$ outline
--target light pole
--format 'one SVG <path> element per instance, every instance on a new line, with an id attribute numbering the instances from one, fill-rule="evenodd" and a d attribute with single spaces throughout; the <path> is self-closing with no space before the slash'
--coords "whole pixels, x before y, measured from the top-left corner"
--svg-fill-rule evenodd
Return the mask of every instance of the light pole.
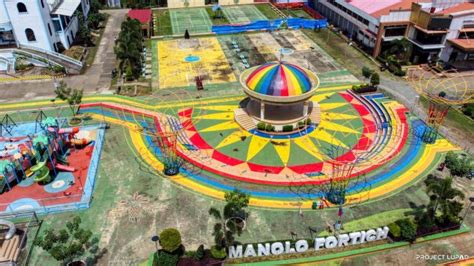
<path id="1" fill-rule="evenodd" d="M 472 208 L 472 206 L 474 202 L 474 197 L 469 197 L 469 199 L 470 203 L 468 208 L 465 212 L 464 216 L 463 217 L 460 225 L 462 225 L 463 224 L 465 219 L 467 215 L 470 211 Z"/>
<path id="2" fill-rule="evenodd" d="M 159 237 L 158 235 L 153 235 L 151 238 L 151 242 L 152 240 L 155 244 L 156 250 L 157 257 L 158 255 L 158 251 L 159 251 L 158 247 Z"/>

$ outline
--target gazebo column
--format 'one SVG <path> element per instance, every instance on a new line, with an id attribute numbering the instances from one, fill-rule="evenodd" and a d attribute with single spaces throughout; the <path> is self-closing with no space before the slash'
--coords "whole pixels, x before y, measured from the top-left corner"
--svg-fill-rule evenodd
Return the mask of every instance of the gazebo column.
<path id="1" fill-rule="evenodd" d="M 260 104 L 260 119 L 263 120 L 265 119 L 265 105 L 263 101 L 261 101 Z"/>
<path id="2" fill-rule="evenodd" d="M 304 102 L 303 111 L 303 116 L 307 116 L 308 115 L 309 103 L 310 102 L 306 101 Z"/>

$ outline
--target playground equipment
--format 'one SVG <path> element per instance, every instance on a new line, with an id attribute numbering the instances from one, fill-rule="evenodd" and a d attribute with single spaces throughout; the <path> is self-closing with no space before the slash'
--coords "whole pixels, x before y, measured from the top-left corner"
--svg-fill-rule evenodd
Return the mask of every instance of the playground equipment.
<path id="1" fill-rule="evenodd" d="M 0 219 L 0 225 L 8 227 L 8 230 L 4 237 L 5 240 L 9 240 L 10 239 L 14 236 L 16 232 L 16 228 L 14 224 L 12 222 L 2 219 Z"/>
<path id="2" fill-rule="evenodd" d="M 47 161 L 44 161 L 37 164 L 30 168 L 30 169 L 35 175 L 34 179 L 35 181 L 36 182 L 44 184 L 49 183 L 51 180 L 50 172 L 48 167 L 46 165 Z"/>
<path id="3" fill-rule="evenodd" d="M 62 128 L 63 121 L 51 117 L 47 117 L 41 110 L 36 117 L 35 134 L 33 135 L 5 138 L 1 139 L 4 148 L 0 152 L 0 191 L 3 192 L 7 187 L 10 191 L 14 183 L 18 184 L 25 178 L 34 176 L 34 181 L 43 184 L 51 183 L 52 178 L 57 175 L 57 171 L 65 171 L 74 172 L 75 168 L 68 166 L 67 157 L 70 147 L 75 147 L 88 145 L 91 141 L 87 137 L 75 138 L 80 131 L 78 127 L 66 128 Z M 10 126 L 14 123 L 9 122 Z"/>
<path id="4" fill-rule="evenodd" d="M 420 95 L 428 100 L 428 111 L 425 121 L 427 125 L 422 132 L 420 137 L 423 142 L 433 144 L 436 140 L 438 135 L 439 129 L 450 109 L 452 107 L 474 102 L 474 89 L 471 84 L 468 83 L 462 75 L 453 70 L 446 71 L 439 75 L 435 75 L 431 72 L 416 68 L 411 68 L 407 75 L 410 82 L 415 89 Z"/>

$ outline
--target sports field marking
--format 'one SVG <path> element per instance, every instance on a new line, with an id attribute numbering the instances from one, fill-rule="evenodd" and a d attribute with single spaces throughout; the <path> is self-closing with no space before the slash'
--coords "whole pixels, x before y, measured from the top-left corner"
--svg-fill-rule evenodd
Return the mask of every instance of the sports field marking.
<path id="1" fill-rule="evenodd" d="M 179 34 L 184 34 L 187 29 L 191 33 L 205 33 L 211 31 L 212 23 L 210 19 L 208 14 L 204 8 L 194 8 L 190 9 L 184 9 L 170 10 L 170 15 L 173 33 L 174 35 Z"/>
<path id="2" fill-rule="evenodd" d="M 225 15 L 232 24 L 245 23 L 246 23 L 257 20 L 267 20 L 266 16 L 261 13 L 254 5 L 243 5 L 241 6 L 229 6 L 223 7 L 223 11 Z"/>

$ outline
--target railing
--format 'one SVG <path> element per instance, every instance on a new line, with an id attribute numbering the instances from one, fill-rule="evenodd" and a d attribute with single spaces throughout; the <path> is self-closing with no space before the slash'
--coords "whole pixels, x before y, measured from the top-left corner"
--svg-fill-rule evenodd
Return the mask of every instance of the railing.
<path id="1" fill-rule="evenodd" d="M 74 59 L 59 53 L 50 51 L 40 48 L 28 45 L 22 44 L 20 44 L 19 47 L 25 49 L 27 49 L 39 52 L 50 55 L 50 56 L 55 57 L 75 65 L 81 68 L 82 68 L 83 64 L 81 61 Z"/>

